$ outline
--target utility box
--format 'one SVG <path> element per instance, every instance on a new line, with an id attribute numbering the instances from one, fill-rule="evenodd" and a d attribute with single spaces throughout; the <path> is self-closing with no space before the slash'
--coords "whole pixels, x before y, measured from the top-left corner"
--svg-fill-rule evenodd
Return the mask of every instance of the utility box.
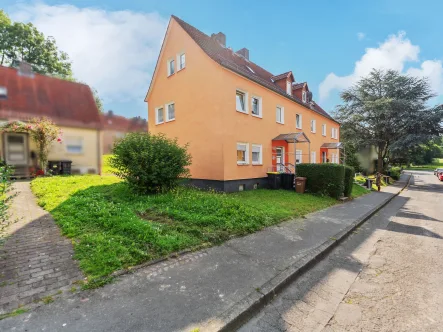
<path id="1" fill-rule="evenodd" d="M 304 177 L 296 177 L 295 180 L 295 188 L 297 193 L 303 193 L 305 192 L 306 184 L 306 180 L 308 180 Z"/>

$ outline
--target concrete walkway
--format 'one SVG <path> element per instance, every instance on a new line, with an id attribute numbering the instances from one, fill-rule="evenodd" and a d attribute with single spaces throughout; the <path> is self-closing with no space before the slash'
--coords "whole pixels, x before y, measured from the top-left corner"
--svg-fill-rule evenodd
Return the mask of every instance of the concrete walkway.
<path id="1" fill-rule="evenodd" d="M 72 257 L 73 251 L 70 240 L 62 237 L 58 228 L 50 215 L 37 205 L 35 196 L 31 193 L 29 181 L 14 182 L 13 191 L 18 194 L 13 199 L 10 210 L 11 216 L 11 222 L 6 230 L 6 234 L 1 234 L 5 238 L 0 246 L 0 314 L 16 309 L 20 305 L 26 305 L 33 302 L 37 302 L 44 297 L 57 294 L 61 290 L 66 290 L 72 282 L 84 278 Z"/>
<path id="2" fill-rule="evenodd" d="M 305 218 L 283 223 L 248 236 L 231 240 L 220 246 L 188 255 L 136 271 L 130 275 L 123 276 L 114 283 L 97 290 L 83 293 L 68 299 L 62 299 L 29 313 L 0 321 L 0 331 L 24 331 L 29 330 L 62 331 L 189 331 L 198 327 L 202 331 L 209 331 L 208 322 L 212 327 L 214 322 L 223 325 L 223 321 L 218 322 L 223 315 L 250 298 L 251 294 L 258 294 L 269 281 L 276 277 L 314 251 L 320 246 L 354 223 L 363 218 L 386 203 L 404 186 L 404 182 L 385 189 L 381 194 L 375 192 L 347 203 L 335 206 L 309 215 Z"/>

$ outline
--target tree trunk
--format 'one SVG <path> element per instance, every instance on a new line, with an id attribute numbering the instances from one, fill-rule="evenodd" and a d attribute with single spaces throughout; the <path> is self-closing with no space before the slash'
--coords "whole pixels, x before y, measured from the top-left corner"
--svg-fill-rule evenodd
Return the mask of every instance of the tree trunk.
<path id="1" fill-rule="evenodd" d="M 384 143 L 379 143 L 378 150 L 377 170 L 377 172 L 382 173 L 383 173 L 383 159 Z"/>

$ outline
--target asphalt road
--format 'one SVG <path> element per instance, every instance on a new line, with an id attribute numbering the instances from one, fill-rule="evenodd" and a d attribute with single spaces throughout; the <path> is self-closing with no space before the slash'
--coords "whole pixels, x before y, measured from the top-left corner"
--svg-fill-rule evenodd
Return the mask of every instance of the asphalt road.
<path id="1" fill-rule="evenodd" d="M 409 187 L 363 225 L 351 236 L 305 275 L 297 280 L 240 329 L 241 332 L 252 331 L 392 331 L 443 331 L 443 184 L 432 173 L 416 171 Z"/>

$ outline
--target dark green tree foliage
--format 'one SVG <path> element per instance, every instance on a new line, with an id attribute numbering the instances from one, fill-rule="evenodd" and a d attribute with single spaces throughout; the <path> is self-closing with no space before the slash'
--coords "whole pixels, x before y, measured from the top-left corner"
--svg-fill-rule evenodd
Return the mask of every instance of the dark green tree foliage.
<path id="1" fill-rule="evenodd" d="M 344 183 L 345 169 L 342 165 L 334 164 L 298 164 L 296 167 L 296 172 L 298 177 L 307 177 L 306 185 L 306 189 L 308 192 L 321 194 L 330 196 L 337 199 L 341 197 L 344 191 Z"/>
<path id="2" fill-rule="evenodd" d="M 344 196 L 347 197 L 351 197 L 353 187 L 355 171 L 353 167 L 347 166 L 345 166 L 344 185 Z"/>
<path id="3" fill-rule="evenodd" d="M 116 170 L 115 174 L 126 181 L 135 191 L 142 193 L 148 193 L 165 192 L 172 189 L 177 186 L 182 179 L 189 177 L 189 171 L 187 166 L 191 165 L 191 157 L 187 150 L 187 146 L 179 146 L 176 139 L 170 139 L 162 134 L 154 135 L 147 133 L 129 133 L 123 138 L 115 143 L 113 151 L 114 156 L 110 160 L 110 165 Z"/>
<path id="4" fill-rule="evenodd" d="M 45 37 L 43 33 L 39 32 L 35 26 L 31 23 L 11 22 L 9 18 L 2 9 L 0 12 L 0 65 L 7 66 L 17 66 L 22 60 L 32 65 L 33 71 L 41 74 L 59 76 L 64 78 L 72 76 L 71 65 L 67 53 L 58 50 L 55 40 L 51 37 Z"/>
<path id="5" fill-rule="evenodd" d="M 345 148 L 345 156 L 346 154 L 345 164 L 354 168 L 355 172 L 361 172 L 362 170 L 361 164 L 357 157 L 357 148 L 351 142 L 347 142 L 344 144 Z"/>
<path id="6" fill-rule="evenodd" d="M 341 122 L 341 137 L 346 142 L 350 142 L 357 147 L 373 146 L 377 147 L 378 157 L 377 168 L 379 172 L 383 172 L 383 160 L 388 157 L 390 152 L 401 151 L 413 148 L 425 143 L 443 133 L 442 123 L 443 117 L 443 105 L 429 106 L 428 103 L 434 95 L 431 90 L 427 78 L 419 78 L 408 76 L 392 70 L 387 71 L 374 69 L 368 76 L 361 79 L 350 88 L 342 92 L 341 97 L 344 103 L 338 106 L 335 115 L 336 119 Z"/>

